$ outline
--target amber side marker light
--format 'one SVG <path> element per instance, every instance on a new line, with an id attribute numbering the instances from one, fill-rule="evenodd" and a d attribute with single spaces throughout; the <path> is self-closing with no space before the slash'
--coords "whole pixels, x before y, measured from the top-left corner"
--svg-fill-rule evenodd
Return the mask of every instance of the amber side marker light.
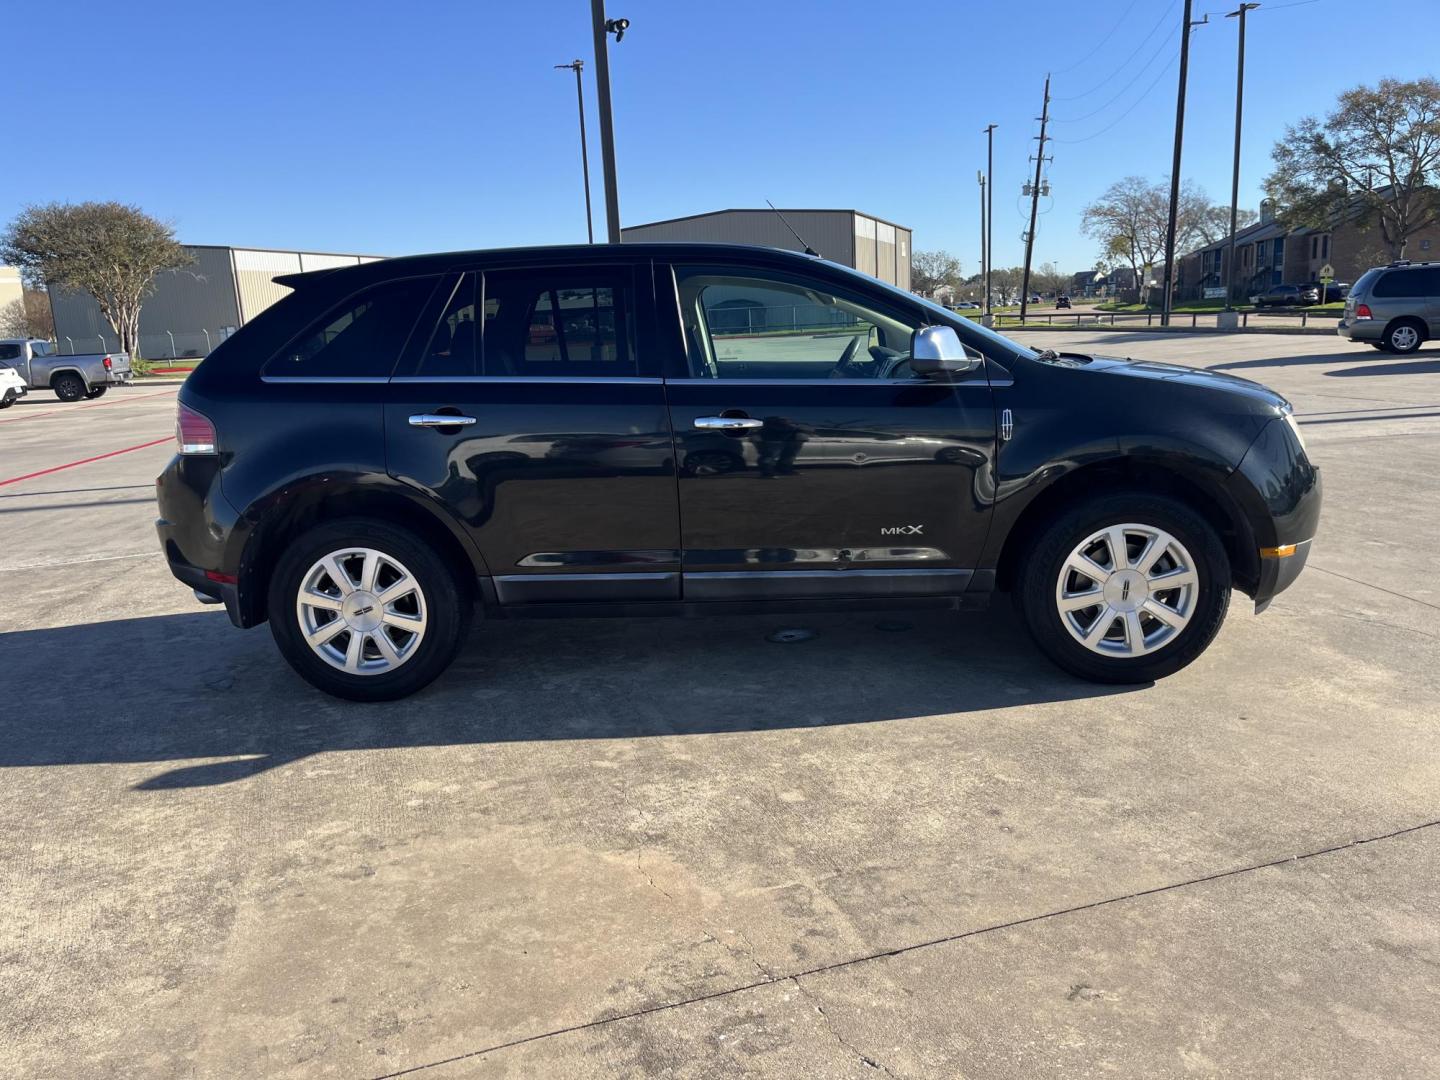
<path id="1" fill-rule="evenodd" d="M 1272 547 L 1267 547 L 1261 548 L 1259 553 L 1262 557 L 1273 558 L 1283 558 L 1291 556 L 1297 552 L 1298 545 L 1293 543 Z"/>

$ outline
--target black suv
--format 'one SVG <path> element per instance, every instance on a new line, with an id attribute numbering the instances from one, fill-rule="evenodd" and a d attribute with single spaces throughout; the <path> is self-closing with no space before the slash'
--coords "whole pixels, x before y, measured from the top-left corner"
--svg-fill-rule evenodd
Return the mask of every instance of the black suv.
<path id="1" fill-rule="evenodd" d="M 333 695 L 369 700 L 402 697 L 434 680 L 461 648 L 477 605 L 489 617 L 982 606 L 994 590 L 1011 591 L 1040 649 L 1068 671 L 1103 682 L 1143 682 L 1173 673 L 1199 655 L 1219 630 L 1234 585 L 1264 607 L 1300 573 L 1317 526 L 1321 486 L 1285 400 L 1253 382 L 1178 366 L 1031 350 L 929 302 L 849 269 L 806 255 L 737 246 L 624 244 L 407 257 L 277 279 L 293 291 L 205 358 L 179 392 L 176 456 L 158 480 L 159 534 L 174 575 L 246 628 L 268 620 L 281 652 L 302 676 Z"/>

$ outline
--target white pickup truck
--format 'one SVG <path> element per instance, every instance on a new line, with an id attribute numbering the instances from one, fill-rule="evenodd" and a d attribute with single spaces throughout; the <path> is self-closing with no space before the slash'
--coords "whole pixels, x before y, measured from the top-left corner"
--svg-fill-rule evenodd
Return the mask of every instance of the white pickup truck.
<path id="1" fill-rule="evenodd" d="M 50 389 L 63 401 L 70 402 L 102 396 L 110 386 L 127 384 L 133 378 L 129 358 L 124 352 L 60 355 L 52 342 L 37 339 L 0 339 L 0 368 L 15 369 L 29 390 Z"/>

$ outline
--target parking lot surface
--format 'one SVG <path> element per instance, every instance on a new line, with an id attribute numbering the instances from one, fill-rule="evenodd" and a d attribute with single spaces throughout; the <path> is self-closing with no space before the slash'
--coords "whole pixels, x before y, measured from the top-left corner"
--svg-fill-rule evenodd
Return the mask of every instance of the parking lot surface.
<path id="1" fill-rule="evenodd" d="M 341 703 L 312 690 L 282 664 L 265 629 L 241 633 L 170 578 L 153 536 L 153 478 L 169 455 L 175 387 L 138 386 L 68 407 L 41 393 L 0 415 L 0 1053 L 5 1074 L 30 1077 L 352 1076 L 1029 1077 L 1038 1075 L 1396 1077 L 1440 1074 L 1440 617 L 1440 350 L 1399 358 L 1313 336 L 1029 332 L 1033 344 L 1174 361 L 1262 380 L 1292 398 L 1327 490 L 1322 530 L 1305 574 L 1259 618 L 1238 593 L 1217 643 L 1191 667 L 1154 687 L 1108 688 L 1073 681 L 1039 657 L 1002 601 L 984 615 L 805 616 L 811 641 L 767 643 L 781 618 L 483 622 L 451 671 L 421 696 L 384 706 Z"/>

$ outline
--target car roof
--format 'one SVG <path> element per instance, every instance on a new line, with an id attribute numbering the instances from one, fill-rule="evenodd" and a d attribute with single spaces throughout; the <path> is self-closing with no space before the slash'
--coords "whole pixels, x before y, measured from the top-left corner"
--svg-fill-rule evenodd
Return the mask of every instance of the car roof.
<path id="1" fill-rule="evenodd" d="M 837 265 L 818 256 L 772 247 L 740 244 L 677 242 L 628 242 L 623 244 L 577 244 L 465 250 L 402 256 L 346 266 L 275 277 L 278 283 L 295 288 L 340 275 L 368 280 L 441 273 L 463 267 L 506 266 L 600 263 L 654 259 L 715 259 L 725 261 L 741 259 L 754 263 L 774 265 Z"/>

